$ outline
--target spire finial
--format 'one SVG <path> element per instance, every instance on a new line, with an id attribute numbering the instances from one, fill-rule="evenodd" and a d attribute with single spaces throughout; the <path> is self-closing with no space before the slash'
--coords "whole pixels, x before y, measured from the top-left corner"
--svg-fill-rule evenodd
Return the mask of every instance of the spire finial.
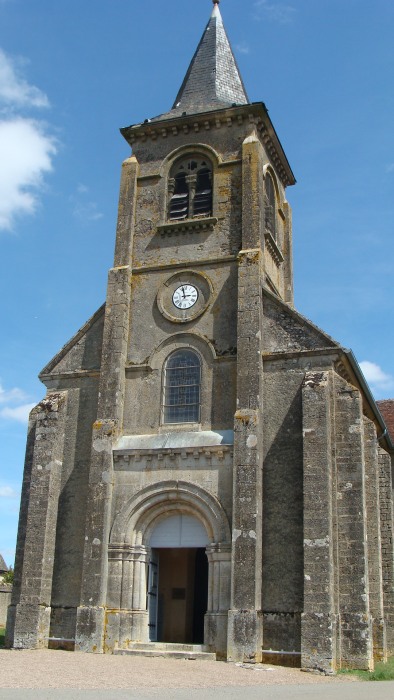
<path id="1" fill-rule="evenodd" d="M 213 0 L 213 4 L 216 5 L 218 5 L 220 2 L 220 0 Z"/>

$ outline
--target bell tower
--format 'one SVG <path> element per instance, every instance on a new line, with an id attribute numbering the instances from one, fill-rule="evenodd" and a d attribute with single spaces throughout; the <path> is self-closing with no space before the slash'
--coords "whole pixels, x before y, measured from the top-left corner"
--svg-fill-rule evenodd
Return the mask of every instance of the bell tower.
<path id="1" fill-rule="evenodd" d="M 224 524 L 219 541 L 210 532 L 208 605 L 205 621 L 205 644 L 229 660 L 260 660 L 262 644 L 262 484 L 263 430 L 262 413 L 263 287 L 291 306 L 293 299 L 290 210 L 284 190 L 296 182 L 264 105 L 249 100 L 216 3 L 171 111 L 121 130 L 133 153 L 123 166 L 114 267 L 110 272 L 106 306 L 98 419 L 94 427 L 91 476 L 95 482 L 105 472 L 113 485 L 112 510 L 122 510 L 125 484 L 130 494 L 142 486 L 130 461 L 137 454 L 145 488 L 161 483 L 163 492 L 179 479 L 193 489 L 204 489 L 203 499 L 216 498 L 229 529 Z M 122 628 L 128 639 L 146 639 L 149 625 L 145 601 L 134 592 L 125 604 L 118 595 L 126 579 L 114 563 L 120 551 L 131 558 L 134 581 L 139 570 L 138 588 L 147 587 L 142 568 L 151 565 L 149 539 L 130 550 L 110 535 L 111 508 L 104 491 L 90 491 L 86 538 L 82 601 L 78 615 L 78 648 L 89 650 L 100 643 L 104 628 L 105 605 L 117 610 L 116 617 L 107 612 L 107 637 L 122 645 Z M 102 575 L 107 565 L 92 555 L 91 541 L 109 542 L 108 579 Z M 184 504 L 179 494 L 178 512 L 197 514 L 199 510 L 197 495 L 194 506 Z M 178 497 L 175 485 L 167 507 Z M 92 600 L 92 580 L 99 584 Z"/>

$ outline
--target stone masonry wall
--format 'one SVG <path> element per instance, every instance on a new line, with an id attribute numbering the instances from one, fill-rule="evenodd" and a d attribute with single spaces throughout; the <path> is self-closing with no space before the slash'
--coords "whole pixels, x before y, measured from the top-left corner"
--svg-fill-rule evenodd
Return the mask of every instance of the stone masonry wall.
<path id="1" fill-rule="evenodd" d="M 36 648 L 48 646 L 50 612 L 58 503 L 60 491 L 67 405 L 67 395 L 64 391 L 50 394 L 32 411 L 29 422 L 29 439 L 22 492 L 22 503 L 18 536 L 14 586 L 11 606 L 8 619 L 6 644 L 19 648 Z"/>
<path id="2" fill-rule="evenodd" d="M 378 457 L 378 445 L 375 424 L 364 415 L 364 445 L 365 467 L 365 486 L 366 504 L 368 555 L 369 600 L 373 629 L 373 652 L 374 660 L 381 661 L 386 659 L 386 631 L 383 608 L 382 553 L 381 543 L 380 510 L 379 470 Z"/>
<path id="3" fill-rule="evenodd" d="M 367 514 L 365 480 L 364 430 L 362 404 L 360 392 L 335 374 L 335 448 L 338 532 L 338 570 L 341 655 L 341 663 L 344 668 L 370 668 L 372 664 L 372 622 L 369 603 L 369 582 L 367 540 Z"/>
<path id="4" fill-rule="evenodd" d="M 381 530 L 382 558 L 383 588 L 384 614 L 387 630 L 387 643 L 389 655 L 394 653 L 394 541 L 392 485 L 390 457 L 385 451 L 379 448 L 380 508 Z"/>
<path id="5" fill-rule="evenodd" d="M 263 646 L 265 650 L 282 650 L 288 652 L 300 652 L 301 647 L 300 628 L 301 613 L 303 609 L 303 456 L 302 433 L 302 403 L 301 388 L 304 376 L 302 369 L 296 372 L 278 368 L 275 363 L 266 362 L 264 366 L 264 460 L 263 483 L 263 609 L 264 613 Z"/>
<path id="6" fill-rule="evenodd" d="M 78 388 L 68 389 L 68 429 L 66 437 L 61 489 L 59 500 L 52 592 L 52 608 L 50 638 L 75 639 L 76 610 L 79 604 L 82 572 L 82 555 L 84 543 L 84 534 L 92 429 L 97 413 L 98 379 L 84 379 Z"/>

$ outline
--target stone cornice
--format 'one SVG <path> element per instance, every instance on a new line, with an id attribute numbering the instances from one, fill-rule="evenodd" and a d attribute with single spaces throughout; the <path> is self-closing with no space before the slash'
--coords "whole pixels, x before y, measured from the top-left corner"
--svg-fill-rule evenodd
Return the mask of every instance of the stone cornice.
<path id="1" fill-rule="evenodd" d="M 144 123 L 134 125 L 120 129 L 121 133 L 131 147 L 137 142 L 145 142 L 149 140 L 165 139 L 171 136 L 186 135 L 190 133 L 196 133 L 225 128 L 249 123 L 256 126 L 261 139 L 282 182 L 285 187 L 296 183 L 295 178 L 268 114 L 266 107 L 262 102 L 249 104 L 225 109 L 214 110 L 209 112 L 186 115 L 164 120 L 147 119 Z"/>
<path id="2" fill-rule="evenodd" d="M 100 369 L 94 369 L 90 370 L 78 370 L 66 372 L 60 372 L 58 373 L 55 371 L 51 373 L 40 373 L 40 379 L 44 382 L 51 380 L 64 380 L 77 379 L 96 378 L 100 377 Z"/>
<path id="3" fill-rule="evenodd" d="M 125 462 L 138 462 L 143 461 L 147 462 L 156 461 L 162 461 L 165 459 L 174 460 L 178 458 L 185 460 L 192 458 L 197 461 L 203 458 L 210 461 L 214 458 L 218 460 L 223 460 L 226 454 L 233 456 L 233 445 L 220 445 L 218 446 L 206 446 L 174 448 L 164 449 L 166 448 L 141 450 L 117 450 L 113 452 L 114 463 Z"/>
<path id="4" fill-rule="evenodd" d="M 280 361 L 284 359 L 290 359 L 308 357 L 331 356 L 335 359 L 338 358 L 342 348 L 322 347 L 321 348 L 304 350 L 297 349 L 292 351 L 283 351 L 262 353 L 263 362 L 271 362 Z"/>
<path id="5" fill-rule="evenodd" d="M 140 267 L 136 267 L 132 269 L 132 275 L 144 274 L 147 272 L 151 272 L 183 268 L 190 268 L 190 260 L 185 260 L 174 263 L 165 263 L 161 265 L 144 265 Z M 193 260 L 193 268 L 204 266 L 222 264 L 226 264 L 237 261 L 238 257 L 239 256 L 231 255 L 219 257 L 205 258 Z"/>

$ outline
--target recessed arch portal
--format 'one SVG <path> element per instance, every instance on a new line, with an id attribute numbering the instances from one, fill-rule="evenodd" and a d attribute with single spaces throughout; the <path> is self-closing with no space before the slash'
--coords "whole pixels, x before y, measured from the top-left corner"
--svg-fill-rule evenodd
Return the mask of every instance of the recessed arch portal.
<path id="1" fill-rule="evenodd" d="M 173 630 L 165 631 L 165 612 L 160 619 L 160 577 L 167 589 L 166 598 L 168 611 L 168 589 L 175 606 L 186 607 L 182 614 L 186 625 L 182 633 L 184 639 L 200 640 L 222 653 L 225 647 L 227 615 L 230 606 L 231 534 L 228 518 L 218 499 L 200 486 L 189 482 L 169 480 L 148 485 L 128 500 L 116 517 L 112 528 L 109 545 L 109 577 L 120 597 L 117 603 L 112 602 L 129 621 L 128 640 L 145 641 L 170 640 L 180 641 Z M 192 547 L 182 547 L 188 540 L 177 539 L 181 546 L 174 547 L 171 539 L 167 541 L 170 547 L 155 547 L 155 533 L 164 531 L 173 521 L 179 529 L 182 524 L 193 523 L 201 538 L 190 543 Z M 182 568 L 189 572 L 184 585 L 167 572 L 178 571 Z M 168 619 L 181 618 L 181 613 L 171 609 Z M 152 604 L 155 597 L 159 604 Z"/>
<path id="2" fill-rule="evenodd" d="M 228 519 L 219 501 L 211 494 L 197 485 L 181 481 L 168 481 L 156 483 L 145 488 L 129 500 L 115 519 L 111 534 L 110 542 L 114 544 L 143 545 L 148 547 L 152 532 L 159 521 L 168 517 L 170 513 L 173 515 L 182 513 L 190 515 L 201 521 L 206 530 L 210 543 L 231 544 L 231 534 Z"/>

